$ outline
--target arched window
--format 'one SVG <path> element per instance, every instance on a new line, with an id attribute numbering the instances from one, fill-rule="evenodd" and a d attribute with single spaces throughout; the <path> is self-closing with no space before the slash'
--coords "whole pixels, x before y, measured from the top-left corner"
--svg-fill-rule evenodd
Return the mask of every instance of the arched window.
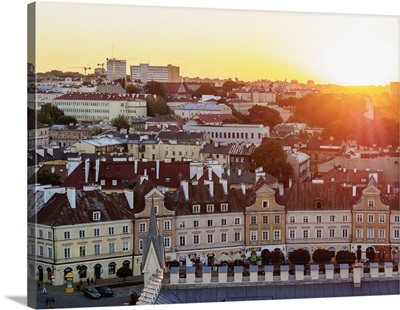
<path id="1" fill-rule="evenodd" d="M 322 209 L 323 207 L 322 201 L 320 200 L 316 200 L 315 203 L 315 208 L 318 209 Z"/>

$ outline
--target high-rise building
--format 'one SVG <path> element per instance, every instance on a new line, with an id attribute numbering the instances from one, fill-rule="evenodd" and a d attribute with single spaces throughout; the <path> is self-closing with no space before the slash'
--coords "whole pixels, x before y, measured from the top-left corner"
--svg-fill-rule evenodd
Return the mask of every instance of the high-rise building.
<path id="1" fill-rule="evenodd" d="M 180 68 L 176 66 L 169 64 L 166 66 L 151 66 L 148 64 L 140 64 L 137 66 L 130 66 L 131 81 L 140 80 L 143 84 L 149 81 L 166 82 L 180 82 Z"/>
<path id="2" fill-rule="evenodd" d="M 111 81 L 122 78 L 125 79 L 126 77 L 126 60 L 118 60 L 114 58 L 107 58 L 107 79 Z"/>

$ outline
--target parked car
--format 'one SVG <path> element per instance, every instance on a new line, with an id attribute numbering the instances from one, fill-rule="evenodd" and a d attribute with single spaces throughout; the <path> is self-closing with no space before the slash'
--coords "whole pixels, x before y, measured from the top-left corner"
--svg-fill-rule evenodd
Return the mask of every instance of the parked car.
<path id="1" fill-rule="evenodd" d="M 102 297 L 103 296 L 108 297 L 113 296 L 113 292 L 111 288 L 107 287 L 101 287 L 98 289 Z"/>
<path id="2" fill-rule="evenodd" d="M 97 299 L 101 298 L 101 295 L 97 289 L 93 288 L 85 288 L 83 291 L 84 296 L 86 296 L 92 299 Z"/>

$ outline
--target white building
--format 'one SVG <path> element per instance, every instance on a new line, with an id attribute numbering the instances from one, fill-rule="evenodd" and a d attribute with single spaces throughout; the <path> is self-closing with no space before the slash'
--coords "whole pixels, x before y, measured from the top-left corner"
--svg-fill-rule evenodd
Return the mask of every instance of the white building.
<path id="1" fill-rule="evenodd" d="M 78 121 L 87 120 L 102 120 L 107 123 L 120 114 L 130 118 L 144 117 L 147 116 L 147 107 L 146 100 L 139 98 L 134 94 L 120 94 L 86 93 L 77 92 L 63 95 L 54 99 L 54 104 L 63 111 L 66 116 L 74 116 Z"/>
<path id="2" fill-rule="evenodd" d="M 230 109 L 227 105 L 223 104 L 217 104 L 197 103 L 189 103 L 179 107 L 175 108 L 174 113 L 176 115 L 181 118 L 188 119 L 192 118 L 196 115 L 207 114 L 232 114 L 232 109 Z"/>
<path id="3" fill-rule="evenodd" d="M 107 80 L 112 81 L 122 78 L 125 79 L 126 77 L 126 60 L 118 60 L 114 58 L 107 58 Z"/>
<path id="4" fill-rule="evenodd" d="M 167 82 L 180 82 L 180 67 L 170 65 L 169 63 L 167 66 L 151 66 L 148 64 L 140 64 L 137 66 L 130 66 L 131 81 L 139 80 L 143 83 L 147 83 L 148 81 Z"/>
<path id="5" fill-rule="evenodd" d="M 218 126 L 210 125 L 196 125 L 189 122 L 183 126 L 183 131 L 198 132 L 205 132 L 210 135 L 210 139 L 214 142 L 239 143 L 246 143 L 253 144 L 257 146 L 261 144 L 263 138 L 269 138 L 269 127 L 262 125 L 238 124 L 226 124 Z"/>

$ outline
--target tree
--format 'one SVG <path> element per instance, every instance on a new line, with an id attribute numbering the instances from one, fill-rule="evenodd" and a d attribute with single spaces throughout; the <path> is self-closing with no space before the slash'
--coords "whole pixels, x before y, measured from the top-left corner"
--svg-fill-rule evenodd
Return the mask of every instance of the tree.
<path id="1" fill-rule="evenodd" d="M 167 104 L 163 97 L 159 96 L 157 96 L 155 100 L 154 97 L 150 95 L 146 97 L 147 109 L 147 115 L 153 117 L 157 115 L 165 115 L 169 114 L 169 109 Z"/>
<path id="2" fill-rule="evenodd" d="M 116 275 L 120 278 L 122 278 L 125 283 L 126 278 L 133 275 L 133 271 L 129 267 L 123 266 L 118 269 Z"/>
<path id="3" fill-rule="evenodd" d="M 53 186 L 62 184 L 60 182 L 61 176 L 58 175 L 47 170 L 43 170 L 38 172 L 36 177 L 37 179 L 37 183 L 44 185 L 50 184 Z"/>
<path id="4" fill-rule="evenodd" d="M 281 250 L 277 248 L 278 249 L 274 249 L 274 251 L 270 252 L 270 257 L 269 262 L 274 265 L 280 265 L 284 263 L 285 262 L 285 258 L 284 255 Z"/>
<path id="5" fill-rule="evenodd" d="M 256 167 L 263 167 L 264 171 L 272 175 L 277 178 L 280 183 L 284 183 L 288 187 L 289 180 L 293 174 L 293 169 L 291 165 L 286 162 L 286 154 L 283 149 L 279 141 L 268 139 L 261 143 L 253 152 L 250 157 L 251 161 L 251 170 L 254 171 Z"/>
<path id="6" fill-rule="evenodd" d="M 217 95 L 218 93 L 218 92 L 215 88 L 211 83 L 203 83 L 194 93 L 194 94 L 197 98 L 201 98 L 203 94 L 204 95 Z"/>
<path id="7" fill-rule="evenodd" d="M 63 115 L 64 116 L 60 116 L 56 121 L 57 124 L 62 124 L 67 125 L 72 124 L 76 124 L 77 122 L 76 118 L 71 116 L 67 116 Z"/>
<path id="8" fill-rule="evenodd" d="M 341 250 L 337 252 L 336 257 L 336 262 L 339 264 L 343 263 L 352 264 L 356 261 L 356 254 L 351 252 L 347 250 Z"/>
<path id="9" fill-rule="evenodd" d="M 261 106 L 256 104 L 250 109 L 248 114 L 244 116 L 243 121 L 244 124 L 261 124 L 272 127 L 283 122 L 283 120 L 278 111 L 270 108 L 268 107 Z"/>
<path id="10" fill-rule="evenodd" d="M 132 84 L 130 84 L 126 86 L 126 92 L 131 94 L 134 93 L 139 93 L 141 92 L 141 88 L 138 87 Z"/>
<path id="11" fill-rule="evenodd" d="M 289 253 L 289 257 L 288 257 L 291 263 L 297 265 L 304 265 L 309 263 L 310 261 L 310 255 L 308 251 L 303 249 L 298 249 L 291 252 Z"/>
<path id="12" fill-rule="evenodd" d="M 144 92 L 148 94 L 157 95 L 165 99 L 166 98 L 166 94 L 163 86 L 162 83 L 154 81 L 148 81 L 144 86 Z"/>
<path id="13" fill-rule="evenodd" d="M 313 261 L 317 263 L 327 263 L 331 261 L 331 259 L 332 255 L 330 251 L 325 249 L 318 249 L 314 251 L 312 257 Z"/>
<path id="14" fill-rule="evenodd" d="M 50 103 L 45 103 L 47 104 L 42 105 L 41 110 L 37 112 L 37 121 L 38 121 L 45 124 L 55 124 L 58 118 L 62 116 L 64 116 L 64 112 L 56 106 Z"/>
<path id="15" fill-rule="evenodd" d="M 119 115 L 111 120 L 110 124 L 115 127 L 116 127 L 118 131 L 122 128 L 129 130 L 130 124 L 129 126 L 129 121 L 126 116 L 119 114 Z"/>
<path id="16" fill-rule="evenodd" d="M 239 88 L 244 85 L 242 83 L 238 83 L 231 80 L 227 80 L 229 81 L 224 82 L 222 86 L 222 88 L 225 92 L 229 92 L 233 90 Z"/>

